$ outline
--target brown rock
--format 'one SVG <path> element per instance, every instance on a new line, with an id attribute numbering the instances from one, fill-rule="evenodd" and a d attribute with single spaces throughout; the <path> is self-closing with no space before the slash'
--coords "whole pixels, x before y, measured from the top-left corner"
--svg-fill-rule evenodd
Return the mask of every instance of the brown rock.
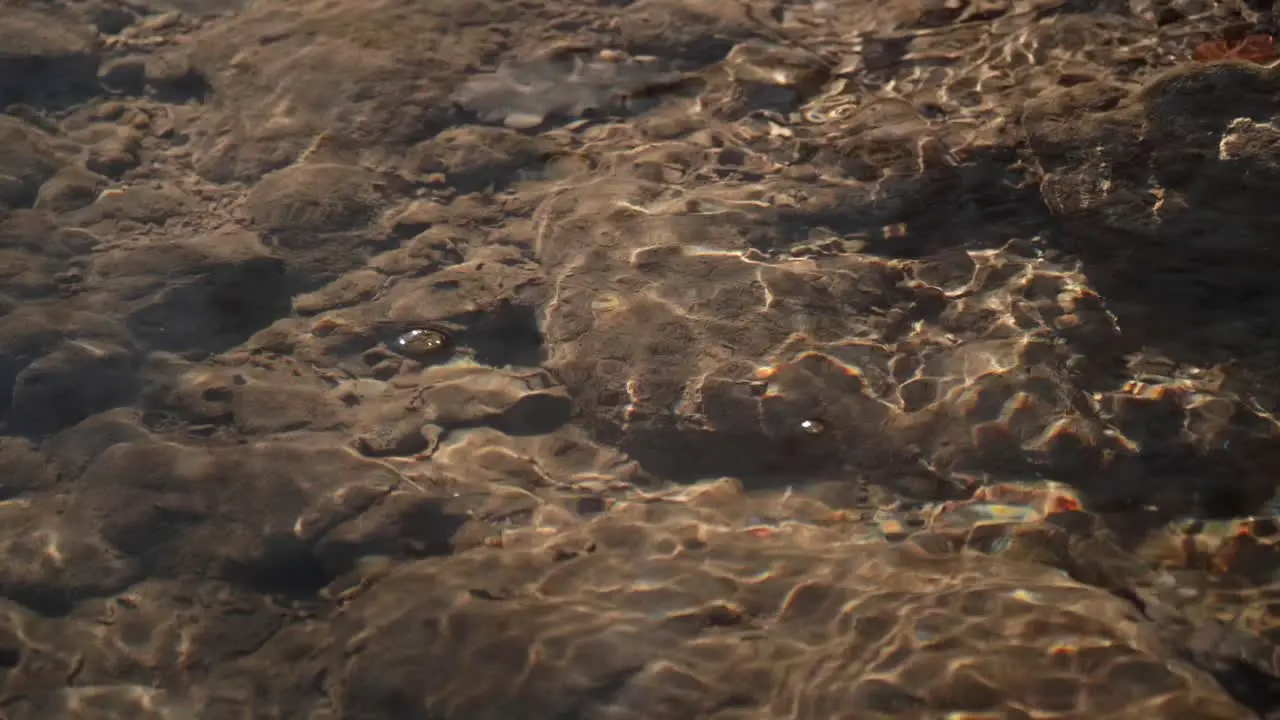
<path id="1" fill-rule="evenodd" d="M 139 184 L 120 189 L 113 189 L 101 194 L 93 204 L 71 213 L 71 221 L 87 226 L 116 221 L 145 225 L 163 225 L 166 221 L 184 215 L 195 208 L 195 201 L 188 195 L 174 187 L 163 184 Z"/>
<path id="2" fill-rule="evenodd" d="M 189 239 L 124 248 L 97 256 L 91 266 L 93 286 L 121 297 L 121 309 L 141 341 L 155 347 L 180 352 L 202 353 L 238 342 L 288 311 L 288 288 L 283 281 L 285 264 L 265 247 L 254 233 L 224 230 Z"/>
<path id="3" fill-rule="evenodd" d="M 0 466 L 7 468 L 3 481 L 0 485 L 0 500 L 6 500 L 34 492 L 48 489 L 56 480 L 56 473 L 29 440 L 13 437 L 0 437 Z"/>
<path id="4" fill-rule="evenodd" d="M 106 449 L 80 480 L 67 517 L 100 528 L 104 538 L 122 553 L 160 577 L 218 577 L 239 579 L 259 588 L 317 588 L 328 580 L 318 577 L 312 548 L 331 528 L 364 511 L 398 484 L 397 474 L 381 465 L 362 460 L 351 452 L 319 442 L 299 443 L 271 442 L 220 448 L 187 447 L 169 443 L 119 445 Z"/>
<path id="5" fill-rule="evenodd" d="M 328 164 L 303 164 L 280 170 L 270 174 L 257 183 L 246 200 L 246 207 L 251 220 L 264 231 L 297 234 L 311 234 L 359 229 L 372 220 L 376 211 L 377 201 L 373 174 L 359 168 Z"/>
<path id="6" fill-rule="evenodd" d="M 91 149 L 85 163 L 88 170 L 104 176 L 117 179 L 140 164 L 141 136 L 135 131 L 121 130 L 109 139 L 97 145 Z"/>
<path id="7" fill-rule="evenodd" d="M 106 186 L 106 178 L 79 167 L 71 166 L 61 170 L 41 186 L 35 201 L 35 208 L 60 213 L 78 210 L 94 203 Z"/>
<path id="8" fill-rule="evenodd" d="M 60 15 L 8 6 L 0 18 L 0 107 L 17 103 L 26 103 L 36 105 L 48 103 L 61 104 L 90 92 L 96 86 L 97 50 L 93 34 L 90 29 Z"/>
<path id="9" fill-rule="evenodd" d="M 57 156 L 47 135 L 36 128 L 16 118 L 0 116 L 0 208 L 28 207 L 35 202 L 38 190 L 43 183 L 52 177 L 62 163 Z"/>
<path id="10" fill-rule="evenodd" d="M 40 434 L 51 433 L 76 423 L 98 412 L 131 402 L 139 386 L 135 374 L 137 361 L 128 350 L 107 343 L 83 341 L 68 341 L 49 354 L 30 363 L 15 376 L 8 422 L 18 431 Z"/>
<path id="11" fill-rule="evenodd" d="M 443 173 L 446 184 L 463 192 L 472 192 L 492 188 L 500 189 L 541 165 L 541 158 L 551 149 L 546 142 L 509 129 L 479 126 L 467 126 L 447 130 L 413 148 L 405 163 L 404 172 L 414 176 Z"/>

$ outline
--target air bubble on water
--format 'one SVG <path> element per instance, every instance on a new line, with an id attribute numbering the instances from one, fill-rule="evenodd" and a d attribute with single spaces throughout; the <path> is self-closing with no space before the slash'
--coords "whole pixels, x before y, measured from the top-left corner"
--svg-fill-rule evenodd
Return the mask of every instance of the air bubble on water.
<path id="1" fill-rule="evenodd" d="M 805 419 L 800 424 L 800 428 L 805 432 L 812 435 L 817 435 L 825 432 L 826 427 L 820 420 L 814 419 Z"/>
<path id="2" fill-rule="evenodd" d="M 395 350 L 403 354 L 420 356 L 440 352 L 449 348 L 451 341 L 445 333 L 434 329 L 416 328 L 399 335 L 393 343 Z"/>

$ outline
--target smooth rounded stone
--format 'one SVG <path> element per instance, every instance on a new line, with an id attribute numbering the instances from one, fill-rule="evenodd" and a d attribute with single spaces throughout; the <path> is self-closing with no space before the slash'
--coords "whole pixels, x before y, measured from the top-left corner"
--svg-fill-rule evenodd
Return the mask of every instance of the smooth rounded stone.
<path id="1" fill-rule="evenodd" d="M 280 378 L 269 376 L 251 381 L 235 390 L 231 403 L 232 421 L 239 432 L 248 435 L 269 435 L 305 429 L 314 430 L 326 430 L 344 427 L 346 423 L 341 407 L 329 393 L 328 388 L 318 383 L 307 383 L 296 377 L 293 384 L 282 385 Z"/>
<path id="2" fill-rule="evenodd" d="M 141 55 L 133 55 L 110 60 L 102 65 L 98 71 L 98 80 L 110 91 L 128 94 L 136 94 L 141 92 L 145 86 L 146 57 Z"/>
<path id="3" fill-rule="evenodd" d="M 324 431 L 345 428 L 350 421 L 347 405 L 332 391 L 323 372 L 287 361 L 239 364 L 231 358 L 226 359 L 222 368 L 215 370 L 171 356 L 152 355 L 145 371 L 149 382 L 146 407 L 171 419 L 179 420 L 194 428 L 232 430 L 242 436 L 259 436 L 303 430 Z"/>
<path id="4" fill-rule="evenodd" d="M 27 303 L 42 303 L 65 294 L 68 289 L 83 279 L 82 269 L 83 257 L 91 252 L 97 241 L 93 236 L 81 231 L 59 228 L 55 220 L 46 213 L 35 210 L 16 210 L 0 221 L 0 255 L 5 259 L 0 265 L 0 277 L 7 292 L 15 299 L 20 299 Z M 49 307 L 57 305 L 55 300 Z"/>
<path id="5" fill-rule="evenodd" d="M 43 452 L 58 468 L 63 479 L 69 481 L 77 479 L 101 453 L 116 445 L 151 442 L 155 439 L 143 426 L 139 411 L 133 408 L 118 408 L 94 415 L 46 440 L 42 445 Z"/>
<path id="6" fill-rule="evenodd" d="M 524 112 L 518 111 L 507 115 L 502 119 L 503 125 L 507 128 L 515 130 L 531 130 L 543 125 L 546 121 L 546 115 L 534 112 Z"/>
<path id="7" fill-rule="evenodd" d="M 253 183 L 270 173 L 290 166 L 310 146 L 307 138 L 301 136 L 285 137 L 264 137 L 260 138 L 248 136 L 249 130 L 243 128 L 239 134 L 223 138 L 223 142 L 209 141 L 199 155 L 195 169 L 201 178 L 215 184 Z"/>
<path id="8" fill-rule="evenodd" d="M 32 442 L 23 438 L 7 436 L 0 436 L 0 466 L 6 469 L 0 480 L 0 501 L 27 495 L 35 491 L 45 490 L 55 482 L 57 474 Z"/>
<path id="9" fill-rule="evenodd" d="M 52 433 L 79 422 L 95 413 L 132 402 L 138 390 L 137 361 L 132 353 L 121 347 L 102 342 L 66 341 L 52 352 L 26 366 L 14 379 L 11 404 L 6 418 L 9 425 L 20 432 L 38 434 Z"/>
<path id="10" fill-rule="evenodd" d="M 319 289 L 312 292 L 301 294 L 293 298 L 293 309 L 301 315 L 313 315 L 329 310 L 353 306 L 373 299 L 389 282 L 389 278 L 378 270 L 365 269 L 354 271 L 343 275 Z"/>
<path id="11" fill-rule="evenodd" d="M 446 499 L 426 494 L 419 490 L 411 488 L 392 492 L 367 511 L 332 528 L 315 546 L 315 556 L 328 574 L 335 577 L 354 570 L 363 558 L 378 557 L 398 560 L 450 554 L 452 550 L 451 539 L 469 516 L 460 508 L 452 509 Z"/>
<path id="12" fill-rule="evenodd" d="M 186 446 L 173 443 L 145 443 L 114 445 L 99 455 L 80 479 L 67 511 L 68 520 L 96 527 L 119 552 L 135 560 L 151 574 L 166 577 L 223 577 L 246 583 L 260 590 L 312 592 L 329 581 L 316 566 L 311 548 L 330 528 L 359 514 L 401 482 L 396 472 L 380 464 L 363 459 L 329 439 L 322 437 L 310 440 L 272 441 L 230 446 Z"/>
<path id="13" fill-rule="evenodd" d="M 0 550 L 5 553 L 6 561 L 0 569 L 0 594 L 48 616 L 63 615 L 80 600 L 119 592 L 142 576 L 141 568 L 129 558 L 122 557 L 91 528 L 66 521 L 61 515 L 61 507 L 47 497 L 37 501 L 20 503 L 6 503 L 0 507 Z"/>
<path id="14" fill-rule="evenodd" d="M 369 428 L 356 437 L 355 446 L 362 454 L 371 457 L 386 457 L 428 455 L 433 452 L 438 443 L 441 429 L 433 425 L 423 425 L 420 419 L 405 418 L 398 421 Z"/>
<path id="15" fill-rule="evenodd" d="M 135 131 L 120 129 L 110 136 L 91 147 L 85 161 L 85 167 L 90 171 L 106 177 L 119 180 L 129 171 L 138 167 L 141 162 L 142 137 Z"/>
<path id="16" fill-rule="evenodd" d="M 0 115 L 0 207 L 12 209 L 31 206 L 35 202 L 41 186 L 53 176 L 63 164 L 50 139 L 44 132 L 18 118 Z"/>
<path id="17" fill-rule="evenodd" d="M 409 240 L 406 250 L 412 251 L 414 255 L 423 257 L 447 252 L 457 258 L 450 265 L 462 261 L 459 246 L 478 243 L 483 237 L 475 228 L 458 224 L 449 211 L 451 206 L 432 199 L 419 199 L 410 201 L 404 209 L 392 219 L 392 232 L 395 237 Z"/>
<path id="18" fill-rule="evenodd" d="M 154 97 L 163 101 L 179 103 L 189 99 L 203 100 L 211 88 L 207 79 L 201 70 L 193 65 L 189 53 L 185 50 L 180 48 L 148 55 L 144 67 L 144 81 Z"/>
<path id="19" fill-rule="evenodd" d="M 81 209 L 93 204 L 107 185 L 107 179 L 84 168 L 73 166 L 60 170 L 40 187 L 34 203 L 36 209 L 47 210 L 57 213 L 69 212 Z"/>
<path id="20" fill-rule="evenodd" d="M 13 299 L 39 300 L 57 294 L 60 287 L 59 276 L 66 268 L 66 264 L 54 258 L 40 256 L 19 250 L 0 249 L 0 283 Z"/>
<path id="21" fill-rule="evenodd" d="M 573 410 L 571 398 L 563 388 L 527 393 L 518 398 L 500 413 L 487 420 L 491 426 L 509 435 L 519 436 L 530 435 L 541 435 L 553 432 L 570 421 Z"/>
<path id="22" fill-rule="evenodd" d="M 119 222 L 138 223 L 148 225 L 163 225 L 170 220 L 182 217 L 198 207 L 194 198 L 179 188 L 162 183 L 149 184 L 133 184 L 118 191 L 106 191 L 91 205 L 72 214 L 72 218 L 84 224 Z"/>
<path id="23" fill-rule="evenodd" d="M 60 226 L 56 219 L 38 210 L 16 210 L 0 221 L 0 246 L 21 249 L 47 256 L 69 261 L 80 256 L 89 254 L 100 244 L 100 238 L 85 230 Z"/>
<path id="24" fill-rule="evenodd" d="M 249 193 L 246 199 L 246 211 L 256 226 L 268 232 L 299 234 L 308 233 L 342 232 L 362 228 L 374 218 L 379 200 L 374 186 L 375 174 L 361 168 L 332 164 L 301 164 L 273 172 L 262 178 Z"/>
<path id="25" fill-rule="evenodd" d="M 518 374 L 486 369 L 460 368 L 456 371 L 439 374 L 437 379 L 420 391 L 419 402 L 424 420 L 446 429 L 487 426 L 515 435 L 549 433 L 562 425 L 569 419 L 572 403 L 562 388 L 542 387 L 542 381 Z"/>
<path id="26" fill-rule="evenodd" d="M 59 14 L 42 12 L 9 6 L 0 18 L 0 108 L 17 103 L 36 105 L 49 104 L 60 105 L 76 100 L 95 89 L 98 60 L 95 39 L 90 29 Z"/>
<path id="27" fill-rule="evenodd" d="M 240 343 L 255 332 L 289 312 L 290 294 L 285 281 L 286 263 L 267 249 L 254 232 L 224 231 L 177 241 L 164 241 L 106 252 L 95 256 L 91 269 L 96 286 L 115 297 L 137 340 L 151 348 L 194 355 L 217 352 Z"/>
<path id="28" fill-rule="evenodd" d="M 142 401 L 153 419 L 158 412 L 170 420 L 176 420 L 194 427 L 225 427 L 234 421 L 234 402 L 239 387 L 248 382 L 244 375 L 228 368 L 215 371 L 203 369 L 180 357 L 169 353 L 151 353 L 142 371 L 146 381 Z"/>
<path id="29" fill-rule="evenodd" d="M 107 282 L 124 282 L 129 281 L 154 282 L 156 276 L 186 275 L 261 258 L 276 259 L 256 233 L 239 230 L 220 230 L 192 237 L 147 243 L 133 248 L 118 248 L 96 255 L 91 267 L 95 277 Z"/>
<path id="30" fill-rule="evenodd" d="M 100 194 L 94 203 L 68 214 L 68 220 L 82 226 L 108 225 L 113 223 L 134 224 L 145 226 L 160 226 L 171 220 L 188 214 L 197 208 L 195 200 L 181 189 L 162 183 L 128 185 L 121 189 L 111 189 Z"/>

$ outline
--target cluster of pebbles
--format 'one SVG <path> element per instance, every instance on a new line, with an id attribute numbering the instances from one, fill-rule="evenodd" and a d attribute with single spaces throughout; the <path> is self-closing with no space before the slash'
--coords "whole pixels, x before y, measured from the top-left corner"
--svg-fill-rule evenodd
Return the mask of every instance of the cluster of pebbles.
<path id="1" fill-rule="evenodd" d="M 0 0 L 0 707 L 7 718 L 704 719 L 942 718 L 1272 718 L 1280 716 L 1280 444 L 1274 189 L 1280 185 L 1280 69 L 1239 57 L 1197 62 L 1197 45 L 1270 36 L 1274 20 L 1251 5 L 1170 2 L 637 2 L 338 0 Z"/>

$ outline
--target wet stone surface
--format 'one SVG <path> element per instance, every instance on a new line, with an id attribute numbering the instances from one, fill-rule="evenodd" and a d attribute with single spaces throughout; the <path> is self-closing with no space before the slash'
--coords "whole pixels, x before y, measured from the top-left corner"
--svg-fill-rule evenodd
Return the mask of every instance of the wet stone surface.
<path id="1" fill-rule="evenodd" d="M 1280 70 L 1270 64 L 1278 21 L 1256 3 L 833 2 L 789 3 L 335 0 L 94 0 L 0 5 L 0 705 L 5 718 L 349 718 L 353 720 L 563 720 L 917 718 L 1274 718 L 1280 716 L 1280 450 L 1274 190 L 1280 178 Z"/>

